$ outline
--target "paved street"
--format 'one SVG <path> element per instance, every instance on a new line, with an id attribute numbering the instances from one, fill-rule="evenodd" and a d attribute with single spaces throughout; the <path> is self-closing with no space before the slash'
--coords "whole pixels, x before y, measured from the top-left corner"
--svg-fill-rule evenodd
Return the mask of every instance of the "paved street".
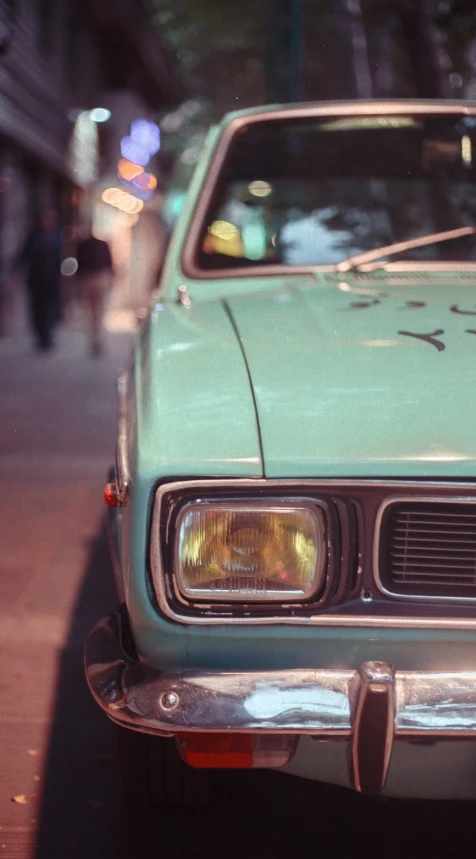
<path id="1" fill-rule="evenodd" d="M 115 379 L 130 347 L 130 334 L 119 331 L 108 333 L 107 353 L 101 360 L 90 359 L 79 321 L 61 330 L 54 354 L 35 355 L 22 325 L 17 322 L 12 334 L 0 341 L 1 478 L 0 511 L 1 578 L 0 591 L 1 702 L 0 707 L 0 859 L 94 859 L 215 856 L 220 857 L 332 856 L 401 857 L 450 857 L 474 855 L 473 809 L 472 805 L 431 804 L 401 805 L 369 800 L 346 791 L 269 772 L 222 773 L 215 777 L 216 800 L 205 810 L 145 819 L 142 808 L 121 810 L 114 761 L 114 729 L 89 696 L 83 675 L 82 648 L 85 634 L 95 620 L 114 604 L 115 596 L 103 527 L 102 487 L 113 452 L 115 424 Z"/>

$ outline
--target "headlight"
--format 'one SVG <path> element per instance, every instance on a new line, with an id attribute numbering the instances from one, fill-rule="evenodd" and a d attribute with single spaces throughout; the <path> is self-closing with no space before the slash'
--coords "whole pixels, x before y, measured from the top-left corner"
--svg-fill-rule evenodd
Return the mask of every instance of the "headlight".
<path id="1" fill-rule="evenodd" d="M 222 503 L 194 502 L 184 506 L 177 520 L 175 566 L 178 588 L 184 596 L 190 599 L 204 599 L 223 602 L 301 601 L 317 594 L 323 584 L 327 554 L 324 515 L 321 509 L 315 505 L 264 504 L 260 502 L 238 503 Z"/>

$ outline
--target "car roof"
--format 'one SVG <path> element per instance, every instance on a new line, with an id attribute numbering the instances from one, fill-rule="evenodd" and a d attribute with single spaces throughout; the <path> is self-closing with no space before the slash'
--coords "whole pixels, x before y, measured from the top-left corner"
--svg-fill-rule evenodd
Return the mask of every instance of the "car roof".
<path id="1" fill-rule="evenodd" d="M 409 110 L 414 113 L 425 114 L 449 114 L 476 115 L 476 101 L 463 100 L 423 99 L 374 99 L 370 100 L 352 100 L 304 102 L 300 103 L 264 105 L 226 113 L 220 124 L 225 127 L 231 124 L 236 124 L 277 119 L 316 117 L 323 115 L 367 115 L 396 114 Z"/>

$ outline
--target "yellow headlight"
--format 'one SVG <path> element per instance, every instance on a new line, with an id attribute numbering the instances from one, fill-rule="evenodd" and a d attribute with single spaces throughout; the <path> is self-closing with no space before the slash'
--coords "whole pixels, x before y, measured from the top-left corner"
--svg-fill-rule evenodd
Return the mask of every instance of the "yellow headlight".
<path id="1" fill-rule="evenodd" d="M 323 511 L 316 506 L 266 505 L 260 502 L 243 504 L 194 502 L 184 508 L 177 521 L 176 571 L 179 588 L 185 597 L 221 601 L 261 602 L 271 600 L 285 602 L 307 599 L 318 592 L 323 583 L 327 554 Z"/>

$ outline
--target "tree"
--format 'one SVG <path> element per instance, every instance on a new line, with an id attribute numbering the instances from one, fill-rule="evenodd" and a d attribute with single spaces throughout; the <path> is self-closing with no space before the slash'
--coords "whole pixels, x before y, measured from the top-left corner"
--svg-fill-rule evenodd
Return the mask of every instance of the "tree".
<path id="1" fill-rule="evenodd" d="M 361 0 L 364 11 L 365 24 L 369 46 L 375 96 L 447 98 L 456 95 L 460 97 L 467 96 L 475 70 L 471 62 L 471 49 L 476 50 L 476 8 L 473 0 Z"/>
<path id="2" fill-rule="evenodd" d="M 231 109 L 263 103 L 265 99 L 266 7 L 266 3 L 249 0 L 225 3 L 220 0 L 150 0 L 154 17 L 164 34 L 170 50 L 178 64 L 186 89 L 191 98 L 207 99 L 209 103 L 208 109 L 211 116 L 218 116 Z"/>
<path id="3" fill-rule="evenodd" d="M 164 151 L 181 152 L 184 164 L 189 167 L 194 164 L 207 127 L 227 111 L 269 102 L 362 97 L 475 97 L 476 91 L 476 0 L 238 0 L 148 0 L 153 17 L 164 34 L 173 62 L 177 63 L 188 98 L 178 110 L 163 118 Z"/>

